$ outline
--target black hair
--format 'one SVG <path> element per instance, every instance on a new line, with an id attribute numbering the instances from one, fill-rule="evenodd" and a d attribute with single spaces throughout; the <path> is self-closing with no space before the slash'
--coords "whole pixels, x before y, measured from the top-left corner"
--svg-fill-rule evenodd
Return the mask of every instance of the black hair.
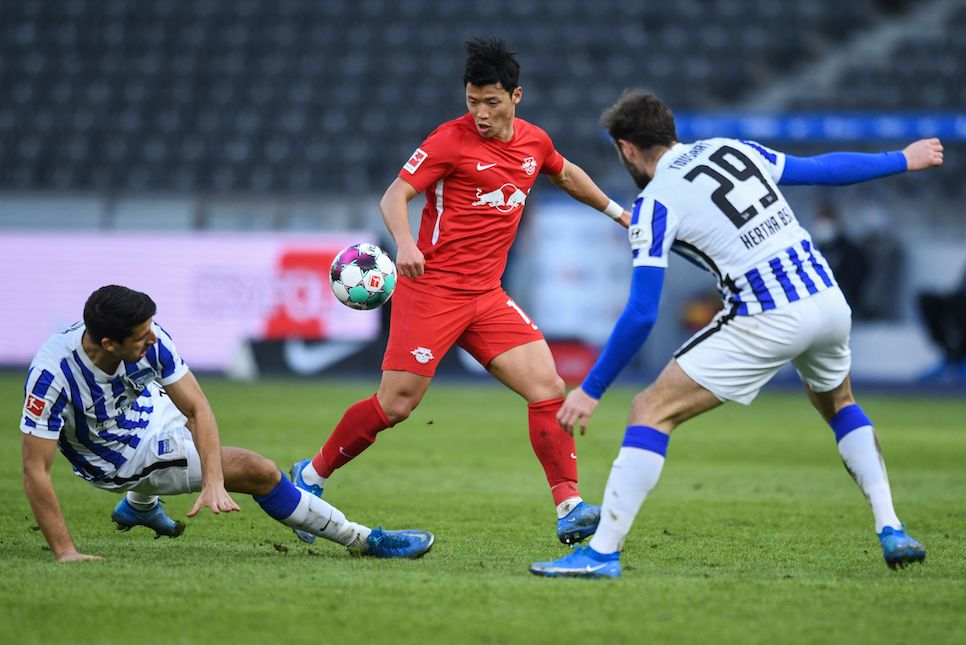
<path id="1" fill-rule="evenodd" d="M 474 38 L 466 42 L 467 56 L 463 80 L 464 87 L 470 83 L 476 86 L 481 86 L 499 83 L 507 92 L 512 93 L 519 85 L 520 66 L 515 57 L 515 53 L 508 51 L 503 40 L 494 38 L 490 39 Z"/>
<path id="2" fill-rule="evenodd" d="M 109 285 L 98 289 L 91 294 L 85 303 L 83 316 L 88 336 L 99 345 L 104 337 L 121 343 L 133 333 L 134 328 L 154 316 L 156 312 L 156 304 L 148 295 L 123 286 Z"/>
<path id="3" fill-rule="evenodd" d="M 673 115 L 670 109 L 654 95 L 640 90 L 625 90 L 616 103 L 603 112 L 601 122 L 615 142 L 619 139 L 624 139 L 643 149 L 658 145 L 669 147 L 678 141 Z"/>

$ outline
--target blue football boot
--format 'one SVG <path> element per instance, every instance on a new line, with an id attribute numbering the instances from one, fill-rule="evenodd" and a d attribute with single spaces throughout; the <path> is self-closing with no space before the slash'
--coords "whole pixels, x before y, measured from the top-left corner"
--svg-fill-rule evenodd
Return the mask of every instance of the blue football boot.
<path id="1" fill-rule="evenodd" d="M 311 485 L 304 481 L 301 474 L 303 469 L 310 461 L 308 458 L 294 463 L 289 471 L 290 479 L 295 486 L 319 498 L 323 498 L 323 487 L 318 485 Z M 315 542 L 317 536 L 313 534 L 293 527 L 293 531 L 300 540 L 306 543 L 311 544 Z"/>
<path id="2" fill-rule="evenodd" d="M 612 554 L 600 554 L 588 546 L 578 546 L 568 555 L 557 560 L 549 562 L 538 562 L 531 564 L 529 569 L 532 574 L 551 577 L 613 578 L 621 577 L 621 568 L 618 551 Z"/>
<path id="3" fill-rule="evenodd" d="M 558 520 L 557 529 L 558 538 L 563 544 L 572 545 L 585 539 L 595 533 L 600 521 L 601 507 L 580 501 L 569 514 Z"/>
<path id="4" fill-rule="evenodd" d="M 155 531 L 157 537 L 166 536 L 174 538 L 180 536 L 186 528 L 183 522 L 170 519 L 162 508 L 160 500 L 150 510 L 139 510 L 130 505 L 125 496 L 116 506 L 113 511 L 111 517 L 120 531 L 128 531 L 134 526 L 140 525 L 145 526 Z"/>
<path id="5" fill-rule="evenodd" d="M 350 547 L 350 551 L 355 555 L 380 558 L 408 558 L 413 559 L 421 557 L 431 550 L 436 538 L 432 533 L 421 530 L 385 530 L 380 527 L 375 527 L 371 532 L 365 542 L 358 547 Z"/>
<path id="6" fill-rule="evenodd" d="M 902 568 L 913 562 L 924 562 L 926 555 L 926 549 L 917 541 L 902 530 L 886 526 L 878 535 L 883 551 L 885 561 L 891 569 Z"/>

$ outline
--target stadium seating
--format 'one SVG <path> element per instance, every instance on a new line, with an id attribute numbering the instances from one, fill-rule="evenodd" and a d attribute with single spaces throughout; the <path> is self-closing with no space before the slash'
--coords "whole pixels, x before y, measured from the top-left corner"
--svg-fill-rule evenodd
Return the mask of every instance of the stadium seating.
<path id="1" fill-rule="evenodd" d="M 420 0 L 401 2 L 334 0 L 154 0 L 145 3 L 120 0 L 22 0 L 4 4 L 0 47 L 0 191 L 86 191 L 123 194 L 148 192 L 299 195 L 322 192 L 363 194 L 381 190 L 424 135 L 439 122 L 462 114 L 463 41 L 469 37 L 499 35 L 520 54 L 526 95 L 518 115 L 542 124 L 563 151 L 597 176 L 620 172 L 598 128 L 599 113 L 626 86 L 645 86 L 662 95 L 675 109 L 724 109 L 823 53 L 826 46 L 867 28 L 897 2 L 816 0 L 798 3 L 769 0 L 679 1 L 669 2 L 494 0 L 484 3 Z M 876 69 L 897 77 L 867 77 L 866 67 L 840 81 L 856 91 L 816 98 L 808 107 L 943 108 L 966 101 L 960 80 L 966 52 L 966 29 L 950 29 L 933 40 L 934 47 L 953 52 L 939 64 L 929 51 L 911 51 L 899 68 L 884 60 Z"/>

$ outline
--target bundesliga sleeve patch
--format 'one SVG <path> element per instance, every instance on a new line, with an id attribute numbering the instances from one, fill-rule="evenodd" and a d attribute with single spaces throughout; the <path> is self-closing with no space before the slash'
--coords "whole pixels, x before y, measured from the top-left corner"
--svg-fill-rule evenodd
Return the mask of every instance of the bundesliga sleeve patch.
<path id="1" fill-rule="evenodd" d="M 40 418 L 46 406 L 46 401 L 32 394 L 29 394 L 25 404 L 25 411 L 36 418 Z"/>
<path id="2" fill-rule="evenodd" d="M 418 147 L 409 160 L 404 164 L 403 169 L 413 175 L 427 157 L 427 153 Z"/>

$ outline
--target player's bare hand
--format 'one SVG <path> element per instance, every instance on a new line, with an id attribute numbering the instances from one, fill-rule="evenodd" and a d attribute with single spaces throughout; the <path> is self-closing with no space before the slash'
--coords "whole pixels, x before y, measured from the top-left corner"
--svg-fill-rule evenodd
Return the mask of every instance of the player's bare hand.
<path id="1" fill-rule="evenodd" d="M 599 401 L 591 397 L 578 387 L 570 392 L 557 415 L 558 422 L 565 431 L 572 435 L 575 427 L 579 423 L 581 436 L 586 433 L 587 422 L 596 409 Z"/>
<path id="2" fill-rule="evenodd" d="M 416 278 L 422 275 L 425 270 L 425 259 L 422 253 L 414 243 L 406 245 L 401 245 L 397 251 L 396 265 L 398 273 L 409 278 Z"/>
<path id="3" fill-rule="evenodd" d="M 903 151 L 907 161 L 907 170 L 911 172 L 925 169 L 942 165 L 943 161 L 943 147 L 941 141 L 937 138 L 930 138 L 916 141 L 908 145 Z"/>
<path id="4" fill-rule="evenodd" d="M 630 223 L 632 215 L 629 211 L 625 210 L 622 214 L 620 220 L 616 220 L 625 228 L 629 228 Z"/>
<path id="5" fill-rule="evenodd" d="M 223 512 L 241 511 L 237 504 L 231 497 L 223 485 L 203 485 L 202 489 L 193 507 L 187 514 L 188 517 L 193 517 L 204 507 L 208 507 L 215 515 Z"/>
<path id="6" fill-rule="evenodd" d="M 71 550 L 57 556 L 57 562 L 75 562 L 93 560 L 97 561 L 105 559 L 103 557 L 94 555 L 83 554 L 75 550 Z"/>

